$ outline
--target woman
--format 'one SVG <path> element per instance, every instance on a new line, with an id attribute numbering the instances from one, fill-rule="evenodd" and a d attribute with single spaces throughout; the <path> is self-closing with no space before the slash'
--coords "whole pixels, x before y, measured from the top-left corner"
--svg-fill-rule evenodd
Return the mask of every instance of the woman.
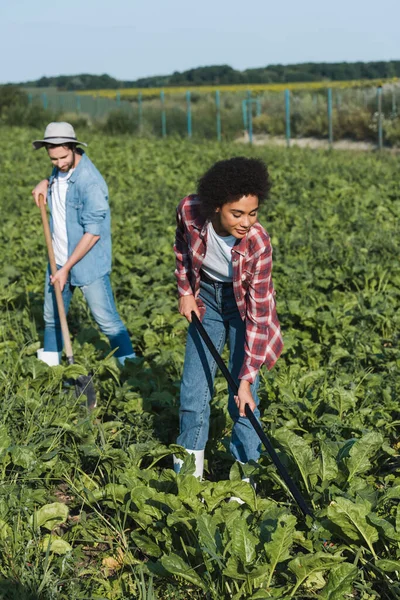
<path id="1" fill-rule="evenodd" d="M 229 395 L 228 410 L 234 423 L 230 447 L 231 452 L 235 459 L 243 463 L 259 458 L 260 446 L 258 437 L 245 415 L 245 403 L 249 404 L 255 415 L 259 417 L 257 389 L 259 384 L 258 372 L 264 363 L 271 370 L 281 352 L 283 344 L 275 306 L 275 294 L 271 278 L 272 250 L 268 233 L 257 221 L 259 205 L 267 196 L 270 187 L 267 169 L 263 161 L 242 157 L 237 157 L 215 163 L 199 181 L 198 193 L 184 198 L 177 208 L 177 225 L 175 245 L 176 271 L 179 299 L 179 312 L 191 322 L 188 333 L 180 397 L 180 435 L 176 441 L 195 457 L 195 475 L 201 478 L 203 473 L 204 449 L 208 438 L 210 407 L 216 369 L 216 364 L 192 323 L 192 310 L 200 317 L 207 332 L 220 353 L 228 339 L 230 350 L 229 369 L 239 386 L 238 396 Z M 178 473 L 183 462 L 174 456 L 174 469 Z"/>

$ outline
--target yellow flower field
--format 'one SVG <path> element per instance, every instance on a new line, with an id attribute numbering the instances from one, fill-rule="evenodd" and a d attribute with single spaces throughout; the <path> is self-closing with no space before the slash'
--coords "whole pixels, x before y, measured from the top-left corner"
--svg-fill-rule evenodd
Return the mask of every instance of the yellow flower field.
<path id="1" fill-rule="evenodd" d="M 122 88 L 118 90 L 107 89 L 101 90 L 91 90 L 79 92 L 84 95 L 95 95 L 103 97 L 115 98 L 118 92 L 121 98 L 136 96 L 140 93 L 144 96 L 151 96 L 158 95 L 162 89 L 167 94 L 183 94 L 188 91 L 199 93 L 212 93 L 219 89 L 222 92 L 241 92 L 249 90 L 255 93 L 267 91 L 276 92 L 281 92 L 287 89 L 295 91 L 314 91 L 330 88 L 340 88 L 338 89 L 376 87 L 382 85 L 399 82 L 399 78 L 393 78 L 389 79 L 360 80 L 340 81 L 299 82 L 291 83 L 251 84 L 226 85 L 212 86 L 191 86 L 175 87 L 153 88 Z"/>

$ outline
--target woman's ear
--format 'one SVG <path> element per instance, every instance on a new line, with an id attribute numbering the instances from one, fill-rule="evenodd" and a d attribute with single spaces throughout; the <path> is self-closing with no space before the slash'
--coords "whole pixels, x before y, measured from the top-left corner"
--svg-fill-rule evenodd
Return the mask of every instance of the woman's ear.
<path id="1" fill-rule="evenodd" d="M 215 210 L 215 213 L 219 213 L 221 209 L 219 208 L 221 207 L 217 207 Z"/>

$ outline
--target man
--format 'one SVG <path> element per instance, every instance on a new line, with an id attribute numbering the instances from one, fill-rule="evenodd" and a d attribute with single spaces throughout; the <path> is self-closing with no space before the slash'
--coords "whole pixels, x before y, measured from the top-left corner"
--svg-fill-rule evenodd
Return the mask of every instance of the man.
<path id="1" fill-rule="evenodd" d="M 62 292 L 66 313 L 76 286 L 80 288 L 100 329 L 108 338 L 112 349 L 116 349 L 115 356 L 122 366 L 126 359 L 135 357 L 129 335 L 117 311 L 110 283 L 111 251 L 110 211 L 108 201 L 108 188 L 102 176 L 80 146 L 88 146 L 83 142 L 78 141 L 72 126 L 65 122 L 53 122 L 46 127 L 44 138 L 33 142 L 34 150 L 45 147 L 53 166 L 50 178 L 40 182 L 32 192 L 37 206 L 42 193 L 49 206 L 51 214 L 50 225 L 56 262 L 58 270 L 56 275 L 52 277 L 48 266 L 45 284 L 44 313 L 45 330 L 44 337 L 44 347 L 38 351 L 38 358 L 52 366 L 59 364 L 63 345 L 61 330 L 53 285 L 58 280 Z"/>

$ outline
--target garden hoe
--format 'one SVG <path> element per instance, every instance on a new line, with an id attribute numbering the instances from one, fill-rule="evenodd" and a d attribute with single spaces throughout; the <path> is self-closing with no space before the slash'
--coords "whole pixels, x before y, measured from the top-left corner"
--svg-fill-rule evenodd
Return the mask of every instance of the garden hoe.
<path id="1" fill-rule="evenodd" d="M 67 360 L 70 365 L 74 364 L 74 359 L 72 347 L 61 289 L 58 281 L 55 281 L 54 288 L 64 344 Z M 87 407 L 90 411 L 95 408 L 97 403 L 95 389 L 91 375 L 80 375 L 74 382 L 76 398 L 85 395 Z M 39 203 L 41 214 L 45 238 L 48 252 L 50 266 L 52 277 L 56 274 L 57 270 L 49 225 L 43 195 L 39 194 Z"/>
<path id="2" fill-rule="evenodd" d="M 264 445 L 277 469 L 304 515 L 314 516 L 311 510 L 307 505 L 304 499 L 279 458 L 269 439 L 257 419 L 254 415 L 248 404 L 245 404 L 245 413 L 260 439 Z M 238 395 L 238 387 L 222 358 L 213 344 L 204 327 L 194 311 L 192 311 L 192 321 L 207 347 L 212 355 L 234 394 Z"/>

